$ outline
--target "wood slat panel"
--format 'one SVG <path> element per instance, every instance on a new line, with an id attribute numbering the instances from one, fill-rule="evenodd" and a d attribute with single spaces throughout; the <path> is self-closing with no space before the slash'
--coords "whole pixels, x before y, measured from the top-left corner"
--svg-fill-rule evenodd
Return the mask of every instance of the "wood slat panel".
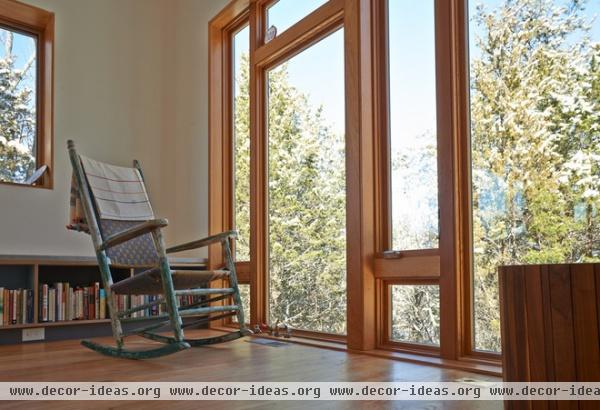
<path id="1" fill-rule="evenodd" d="M 527 334 L 527 328 L 525 302 L 525 273 L 523 267 L 517 267 L 510 270 L 510 274 L 506 274 L 505 269 L 500 268 L 501 284 L 503 297 L 501 301 L 501 310 L 504 320 L 502 324 L 511 331 L 504 331 L 502 339 L 503 349 L 503 379 L 510 382 L 524 380 L 529 380 L 529 366 L 522 364 L 529 363 L 528 356 L 528 345 L 519 340 L 522 336 Z M 528 410 L 532 408 L 529 403 L 524 401 L 512 401 L 506 405 L 511 409 L 516 410 Z"/>
<path id="2" fill-rule="evenodd" d="M 600 354 L 598 342 L 587 335 L 592 334 L 598 334 L 598 316 L 596 298 L 596 284 L 593 265 L 589 264 L 571 265 L 571 275 L 573 311 L 574 338 L 575 344 L 577 381 L 600 382 Z"/>
<path id="3" fill-rule="evenodd" d="M 575 346 L 573 334 L 573 316 L 572 307 L 570 270 L 568 265 L 549 265 L 548 270 L 552 327 L 552 338 L 554 345 L 555 381 L 560 382 L 570 382 L 576 380 Z M 578 409 L 578 402 L 556 401 L 556 408 L 559 410 L 574 410 Z"/>
<path id="4" fill-rule="evenodd" d="M 599 331 L 598 338 L 600 341 L 600 264 L 595 264 L 594 267 L 595 273 L 596 295 L 596 301 L 598 321 L 598 327 Z"/>
<path id="5" fill-rule="evenodd" d="M 555 376 L 554 349 L 551 313 L 550 283 L 548 273 L 548 266 L 545 265 L 540 268 L 541 272 L 542 296 L 542 307 L 544 319 L 544 348 L 545 352 L 547 373 L 546 380 L 551 381 L 555 381 Z M 557 401 L 549 401 L 547 408 L 549 410 L 556 410 L 557 406 Z"/>
<path id="6" fill-rule="evenodd" d="M 552 352 L 548 350 L 545 341 L 546 333 L 545 335 L 543 300 L 541 267 L 533 265 L 524 267 L 525 276 L 526 312 L 525 311 L 527 326 L 527 341 L 529 372 L 529 381 L 540 382 L 546 381 L 548 366 L 547 359 L 551 356 Z M 534 410 L 543 410 L 548 409 L 548 401 L 531 401 L 531 408 Z"/>
<path id="7" fill-rule="evenodd" d="M 544 330 L 542 292 L 541 270 L 540 266 L 528 266 L 524 268 L 525 274 L 526 309 L 527 329 L 528 349 L 530 353 L 530 372 L 529 376 L 531 381 L 544 381 L 547 373 L 546 352 L 544 340 L 545 336 Z"/>
<path id="8" fill-rule="evenodd" d="M 559 382 L 569 382 L 576 379 L 575 353 L 574 355 L 575 346 L 573 335 L 573 322 L 572 305 L 570 288 L 571 284 L 570 277 L 570 271 L 568 265 L 550 265 L 548 270 L 552 324 L 552 337 L 554 345 L 555 380 Z M 559 408 L 572 408 L 571 406 L 559 406 Z"/>
<path id="9" fill-rule="evenodd" d="M 507 266 L 499 268 L 504 374 L 504 381 L 537 382 L 600 382 L 600 264 L 563 264 L 557 265 Z M 541 401 L 521 402 L 513 401 L 504 403 L 506 409 L 530 408 L 534 410 L 575 409 L 589 410 L 599 408 L 595 401 Z"/>

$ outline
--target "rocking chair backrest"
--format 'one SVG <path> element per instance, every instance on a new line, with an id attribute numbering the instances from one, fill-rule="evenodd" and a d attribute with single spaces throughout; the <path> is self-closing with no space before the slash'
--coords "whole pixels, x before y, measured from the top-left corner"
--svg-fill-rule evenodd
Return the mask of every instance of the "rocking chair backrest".
<path id="1" fill-rule="evenodd" d="M 94 214 L 88 217 L 86 212 L 86 220 L 95 244 L 102 243 L 109 237 L 141 223 L 154 218 L 147 195 L 139 164 L 134 162 L 136 168 L 125 168 L 99 162 L 74 154 L 78 163 L 74 165 L 74 171 L 78 182 L 79 196 L 84 208 Z M 134 267 L 154 266 L 158 261 L 158 255 L 151 234 L 146 234 L 105 250 L 111 264 Z"/>

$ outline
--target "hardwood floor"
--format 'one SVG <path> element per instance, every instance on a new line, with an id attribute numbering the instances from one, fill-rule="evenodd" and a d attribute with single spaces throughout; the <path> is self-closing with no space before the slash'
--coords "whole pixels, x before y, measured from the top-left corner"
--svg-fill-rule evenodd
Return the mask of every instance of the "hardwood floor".
<path id="1" fill-rule="evenodd" d="M 245 339 L 203 348 L 195 348 L 162 358 L 144 361 L 136 361 L 104 357 L 81 346 L 77 340 L 55 342 L 0 346 L 0 381 L 211 381 L 215 382 L 222 381 L 278 381 L 282 382 L 333 381 L 451 381 L 465 377 L 486 380 L 498 380 L 497 378 L 362 355 L 317 348 L 295 344 L 287 344 L 277 347 L 252 343 L 252 339 Z M 203 408 L 226 409 L 295 409 L 307 408 L 340 409 L 462 409 L 503 409 L 500 402 L 451 401 L 443 402 L 347 402 L 306 401 L 268 402 L 251 401 L 225 402 L 220 401 L 204 402 L 181 401 L 177 402 L 155 401 L 135 402 L 131 401 L 79 402 L 56 401 L 52 402 L 0 402 L 0 408 L 15 409 L 88 409 L 97 408 L 124 409 L 142 408 L 147 409 L 192 409 Z M 141 347 L 149 342 L 142 339 L 127 339 L 134 345 Z M 191 337 L 205 331 L 187 331 Z M 110 344 L 111 338 L 100 338 L 96 339 Z"/>

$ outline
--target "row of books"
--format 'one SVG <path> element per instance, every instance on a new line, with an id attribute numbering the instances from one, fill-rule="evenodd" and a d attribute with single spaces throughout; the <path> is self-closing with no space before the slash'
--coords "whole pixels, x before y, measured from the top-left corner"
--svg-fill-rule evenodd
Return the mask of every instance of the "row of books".
<path id="1" fill-rule="evenodd" d="M 106 319 L 108 315 L 106 296 L 105 292 L 98 282 L 88 286 L 73 286 L 67 282 L 60 282 L 52 284 L 40 284 L 38 322 L 52 322 L 78 320 L 93 320 Z M 34 312 L 33 289 L 20 289 L 12 290 L 0 287 L 0 326 L 34 323 Z M 117 309 L 121 311 L 148 304 L 162 297 L 157 295 L 113 295 Z M 130 317 L 149 317 L 156 316 L 166 313 L 166 307 L 161 303 L 133 313 Z M 177 297 L 178 306 L 186 306 L 196 304 L 201 301 L 201 296 L 186 295 Z"/>
<path id="2" fill-rule="evenodd" d="M 161 296 L 155 295 L 114 295 L 116 305 L 118 310 L 121 311 L 148 304 L 162 297 Z M 158 305 L 154 305 L 145 309 L 135 312 L 130 317 L 150 317 L 160 315 L 166 312 L 166 306 L 162 304 Z M 176 296 L 178 306 L 187 306 L 201 302 L 201 296 L 184 295 L 186 296 Z"/>
<path id="3" fill-rule="evenodd" d="M 101 288 L 99 283 L 97 282 L 89 286 L 72 286 L 67 282 L 59 282 L 52 285 L 46 284 L 40 285 L 39 310 L 39 322 L 49 322 L 79 320 L 95 320 L 107 318 L 106 301 L 105 291 Z"/>
<path id="4" fill-rule="evenodd" d="M 33 323 L 34 319 L 33 314 L 34 309 L 33 304 L 33 290 L 29 289 L 21 289 L 11 290 L 6 288 L 0 287 L 0 325 L 3 326 L 9 325 Z"/>

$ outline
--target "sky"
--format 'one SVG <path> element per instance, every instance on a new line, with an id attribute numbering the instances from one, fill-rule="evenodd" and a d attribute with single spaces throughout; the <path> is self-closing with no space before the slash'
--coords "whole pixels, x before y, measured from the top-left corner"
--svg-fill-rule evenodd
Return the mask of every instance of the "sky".
<path id="1" fill-rule="evenodd" d="M 36 38 L 18 33 L 13 33 L 13 55 L 15 59 L 15 65 L 18 69 L 22 69 L 30 58 L 36 51 Z M 34 74 L 36 70 L 34 63 L 26 80 L 22 82 L 22 86 L 27 87 L 31 89 L 35 89 L 35 76 Z M 4 59 L 6 53 L 4 47 L 4 40 L 7 33 L 6 29 L 0 28 L 0 39 L 2 39 L 0 46 L 0 59 Z M 31 106 L 35 105 L 35 100 L 33 97 L 30 102 Z"/>
<path id="2" fill-rule="evenodd" d="M 435 130 L 436 119 L 435 108 L 435 47 L 433 17 L 434 0 L 389 0 L 389 8 L 390 80 L 391 84 L 390 101 L 390 110 L 392 143 L 398 149 L 414 143 L 413 136 Z M 323 105 L 326 116 L 336 131 L 343 132 L 345 115 L 342 102 L 344 94 L 344 72 L 342 31 L 338 31 L 321 42 L 293 57 L 288 66 L 291 83 L 309 96 L 314 105 Z M 268 24 L 277 26 L 278 35 L 299 20 L 326 2 L 326 0 L 279 0 L 268 9 Z M 491 9 L 501 4 L 503 0 L 469 0 L 470 15 L 479 2 Z M 588 0 L 587 16 L 600 15 L 600 0 Z M 597 18 L 591 32 L 593 39 L 600 39 L 600 18 Z M 248 48 L 248 36 L 244 35 L 245 42 L 239 41 L 240 46 L 236 53 Z M 478 33 L 474 30 L 469 37 L 473 39 Z M 565 0 L 555 0 L 556 4 L 564 4 Z M 471 49 L 472 56 L 476 55 L 476 49 Z"/>

